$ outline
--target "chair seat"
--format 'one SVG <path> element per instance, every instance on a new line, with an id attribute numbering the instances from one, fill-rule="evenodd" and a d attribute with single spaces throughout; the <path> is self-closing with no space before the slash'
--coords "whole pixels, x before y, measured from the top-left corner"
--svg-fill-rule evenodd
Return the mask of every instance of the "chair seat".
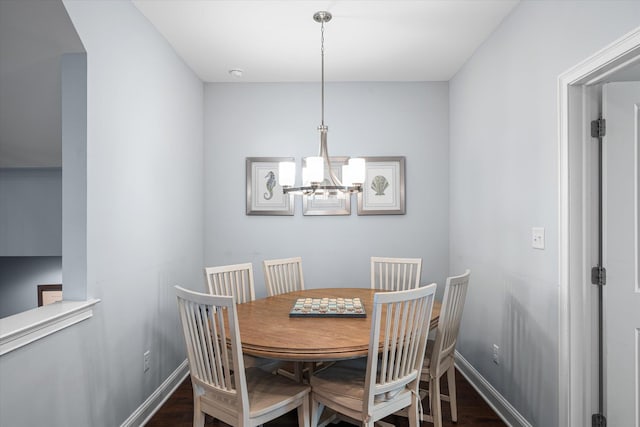
<path id="1" fill-rule="evenodd" d="M 302 397 L 310 391 L 310 387 L 264 371 L 258 368 L 247 368 L 246 373 L 247 386 L 250 408 L 250 415 L 253 419 L 277 408 Z"/>
<path id="2" fill-rule="evenodd" d="M 425 354 L 422 371 L 422 374 L 428 374 L 430 369 L 431 357 L 433 352 L 434 344 L 435 346 L 435 341 L 431 339 L 428 339 Z"/>
<path id="3" fill-rule="evenodd" d="M 432 376 L 431 369 L 431 362 L 433 354 L 435 344 L 435 340 L 428 340 L 423 365 L 421 372 L 422 380 L 425 381 Z M 450 357 L 445 357 L 440 359 L 438 370 L 444 372 L 451 367 L 454 363 L 453 352 Z"/>
<path id="4" fill-rule="evenodd" d="M 361 411 L 363 407 L 364 392 L 367 358 L 363 358 L 337 362 L 332 366 L 318 373 L 311 377 L 311 385 L 314 392 L 318 394 L 331 395 L 333 400 L 346 407 L 356 411 Z M 374 403 L 382 403 L 396 397 L 402 392 L 411 393 L 404 386 L 394 390 L 375 396 Z"/>
<path id="5" fill-rule="evenodd" d="M 262 368 L 254 367 L 245 369 L 245 374 L 249 405 L 249 414 L 250 418 L 257 418 L 269 413 L 304 397 L 310 390 L 310 386 L 293 381 L 263 370 Z M 222 409 L 228 404 L 231 405 L 229 400 L 226 404 L 224 399 L 208 394 L 206 389 L 204 395 L 200 397 L 204 403 Z M 229 414 L 233 414 L 231 407 L 228 407 Z"/>

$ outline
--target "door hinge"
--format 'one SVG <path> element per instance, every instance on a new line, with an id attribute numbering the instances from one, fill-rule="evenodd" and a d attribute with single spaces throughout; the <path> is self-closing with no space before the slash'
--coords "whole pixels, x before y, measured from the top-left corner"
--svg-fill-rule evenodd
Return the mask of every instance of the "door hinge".
<path id="1" fill-rule="evenodd" d="M 591 136 L 594 138 L 601 138 L 605 136 L 606 132 L 606 122 L 604 118 L 599 118 L 599 119 L 591 121 Z"/>
<path id="2" fill-rule="evenodd" d="M 596 266 L 591 268 L 591 280 L 592 284 L 602 286 L 606 285 L 606 269 L 600 266 Z"/>
<path id="3" fill-rule="evenodd" d="M 606 419 L 604 415 L 602 414 L 593 414 L 592 417 L 592 427 L 606 427 Z"/>

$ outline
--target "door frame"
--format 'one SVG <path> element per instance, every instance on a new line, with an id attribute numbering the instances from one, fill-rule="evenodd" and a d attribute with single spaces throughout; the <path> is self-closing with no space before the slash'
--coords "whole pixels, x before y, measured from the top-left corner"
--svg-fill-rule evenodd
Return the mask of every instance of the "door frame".
<path id="1" fill-rule="evenodd" d="M 558 111 L 559 255 L 559 339 L 558 344 L 559 426 L 581 427 L 591 424 L 591 415 L 594 411 L 594 395 L 598 386 L 592 381 L 593 357 L 593 286 L 590 281 L 590 270 L 592 266 L 594 216 L 592 212 L 593 200 L 590 189 L 593 155 L 589 144 L 592 140 L 589 130 L 589 123 L 594 118 L 596 101 L 600 94 L 592 88 L 611 79 L 612 74 L 640 59 L 640 26 L 560 75 L 558 79 Z"/>

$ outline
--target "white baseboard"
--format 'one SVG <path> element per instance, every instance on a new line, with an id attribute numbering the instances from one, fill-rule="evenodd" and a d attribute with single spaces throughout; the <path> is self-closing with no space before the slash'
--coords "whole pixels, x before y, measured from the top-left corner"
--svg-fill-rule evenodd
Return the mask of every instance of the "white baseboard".
<path id="1" fill-rule="evenodd" d="M 458 370 L 487 403 L 506 424 L 511 427 L 533 427 L 474 367 L 457 351 L 455 353 L 455 365 Z"/>
<path id="2" fill-rule="evenodd" d="M 189 374 L 189 368 L 186 358 L 176 369 L 149 397 L 122 423 L 120 427 L 133 427 L 144 426 L 173 393 Z"/>

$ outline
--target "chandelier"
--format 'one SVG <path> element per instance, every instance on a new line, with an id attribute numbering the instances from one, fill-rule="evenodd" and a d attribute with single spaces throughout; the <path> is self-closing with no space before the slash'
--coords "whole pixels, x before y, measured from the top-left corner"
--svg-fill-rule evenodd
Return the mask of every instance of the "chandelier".
<path id="1" fill-rule="evenodd" d="M 361 158 L 350 158 L 347 164 L 342 166 L 342 180 L 338 179 L 332 166 L 327 147 L 327 136 L 328 128 L 324 122 L 324 23 L 329 22 L 333 16 L 328 11 L 318 11 L 313 16 L 313 20 L 321 24 L 321 123 L 318 129 L 320 133 L 320 147 L 318 156 L 306 158 L 302 171 L 302 186 L 295 187 L 296 168 L 295 163 L 291 161 L 279 163 L 279 179 L 284 193 L 303 194 L 338 194 L 339 192 L 348 194 L 361 192 L 365 177 L 365 160 Z M 325 179 L 325 166 L 327 170 L 328 179 Z"/>

